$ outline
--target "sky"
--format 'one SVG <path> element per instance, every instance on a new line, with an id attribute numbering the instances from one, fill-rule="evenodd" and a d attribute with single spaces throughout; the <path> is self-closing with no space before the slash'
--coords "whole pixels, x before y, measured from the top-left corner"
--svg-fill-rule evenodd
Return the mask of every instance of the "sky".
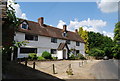
<path id="1" fill-rule="evenodd" d="M 14 4 L 9 2 L 10 5 L 11 3 L 14 9 L 15 7 L 16 15 L 17 17 L 33 21 L 37 22 L 39 17 L 44 17 L 44 22 L 45 24 L 60 28 L 62 29 L 64 24 L 68 25 L 67 26 L 67 29 L 71 31 L 74 31 L 75 29 L 79 29 L 79 27 L 83 27 L 83 29 L 89 31 L 100 32 L 100 33 L 108 36 L 109 37 L 113 38 L 114 34 L 113 32 L 114 30 L 115 25 L 118 21 L 118 3 L 116 2 L 106 2 L 109 0 L 100 0 L 99 2 L 95 1 L 97 2 L 16 2 L 19 4 Z M 8 0 L 11 1 L 12 3 L 12 0 Z"/>

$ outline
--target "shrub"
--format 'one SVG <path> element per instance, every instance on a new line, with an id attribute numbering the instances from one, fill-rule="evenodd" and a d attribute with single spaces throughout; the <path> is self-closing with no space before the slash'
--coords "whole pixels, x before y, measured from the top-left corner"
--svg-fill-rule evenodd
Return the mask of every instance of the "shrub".
<path id="1" fill-rule="evenodd" d="M 76 59 L 86 60 L 86 58 L 82 55 L 84 54 L 77 54 Z"/>
<path id="2" fill-rule="evenodd" d="M 35 53 L 31 53 L 28 55 L 28 59 L 32 60 L 36 60 L 37 58 L 37 54 Z"/>
<path id="3" fill-rule="evenodd" d="M 42 57 L 44 57 L 46 59 L 52 59 L 51 54 L 49 52 L 45 51 L 42 53 Z"/>
<path id="4" fill-rule="evenodd" d="M 58 57 L 52 57 L 53 60 L 57 60 Z"/>
<path id="5" fill-rule="evenodd" d="M 75 57 L 73 53 L 69 58 L 71 60 L 75 60 Z"/>
<path id="6" fill-rule="evenodd" d="M 45 58 L 41 56 L 38 56 L 37 60 L 45 60 Z"/>

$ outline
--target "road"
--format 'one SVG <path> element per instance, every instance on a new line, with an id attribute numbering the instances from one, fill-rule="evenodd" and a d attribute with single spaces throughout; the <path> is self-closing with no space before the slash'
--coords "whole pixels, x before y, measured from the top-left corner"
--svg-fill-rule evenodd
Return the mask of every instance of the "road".
<path id="1" fill-rule="evenodd" d="M 94 75 L 96 78 L 97 79 L 118 79 L 118 60 L 103 60 L 95 64 L 91 67 L 91 70 Z"/>

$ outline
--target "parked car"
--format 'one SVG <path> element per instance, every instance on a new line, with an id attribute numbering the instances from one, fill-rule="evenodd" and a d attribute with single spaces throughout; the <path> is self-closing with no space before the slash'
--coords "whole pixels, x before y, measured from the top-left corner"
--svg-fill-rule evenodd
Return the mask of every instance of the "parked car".
<path id="1" fill-rule="evenodd" d="M 109 60 L 109 59 L 106 55 L 105 57 L 104 55 L 103 60 Z"/>

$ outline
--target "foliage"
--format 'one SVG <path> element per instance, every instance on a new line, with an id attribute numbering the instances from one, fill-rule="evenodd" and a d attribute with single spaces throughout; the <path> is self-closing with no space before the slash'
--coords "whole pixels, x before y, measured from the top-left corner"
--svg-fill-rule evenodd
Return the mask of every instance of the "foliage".
<path id="1" fill-rule="evenodd" d="M 112 50 L 113 50 L 113 54 L 114 58 L 119 59 L 120 59 L 120 22 L 116 23 L 114 31 L 114 39 L 115 45 Z"/>
<path id="2" fill-rule="evenodd" d="M 45 60 L 45 58 L 41 56 L 39 56 L 38 55 L 37 60 Z"/>
<path id="3" fill-rule="evenodd" d="M 105 56 L 105 55 L 104 51 L 97 48 L 92 48 L 94 49 L 91 49 L 89 53 L 91 57 L 92 56 L 93 56 L 97 58 Z"/>
<path id="4" fill-rule="evenodd" d="M 72 68 L 68 68 L 66 72 L 68 75 L 73 75 L 73 71 Z"/>
<path id="5" fill-rule="evenodd" d="M 29 44 L 29 42 L 25 40 L 26 41 L 19 41 L 21 42 L 14 41 L 13 43 L 15 47 L 20 47 L 24 45 L 25 46 L 28 42 Z"/>
<path id="6" fill-rule="evenodd" d="M 88 38 L 88 33 L 85 29 L 84 31 L 82 27 L 80 27 L 79 30 L 78 34 L 79 34 L 82 39 L 84 40 L 85 44 L 85 53 L 88 53 L 89 52 L 88 43 L 89 45 Z"/>
<path id="7" fill-rule="evenodd" d="M 58 57 L 52 57 L 53 60 L 57 60 Z"/>
<path id="8" fill-rule="evenodd" d="M 113 40 L 109 37 L 103 35 L 99 33 L 92 32 L 88 32 L 88 39 L 89 45 L 89 49 L 96 48 L 98 48 L 102 50 L 105 48 L 103 47 L 113 47 L 114 45 L 114 44 Z"/>
<path id="9" fill-rule="evenodd" d="M 113 54 L 114 58 L 119 59 L 120 59 L 120 46 L 118 45 L 117 45 L 112 48 L 113 52 Z"/>
<path id="10" fill-rule="evenodd" d="M 77 54 L 78 55 L 74 58 L 77 59 L 86 60 L 86 58 L 82 55 L 84 54 L 79 54 L 81 53 Z"/>
<path id="11" fill-rule="evenodd" d="M 36 60 L 37 58 L 37 54 L 35 53 L 31 53 L 28 55 L 28 59 L 32 60 Z"/>
<path id="12" fill-rule="evenodd" d="M 118 42 L 120 45 L 120 22 L 119 22 L 117 23 L 116 23 L 114 31 L 114 40 L 116 44 Z"/>
<path id="13" fill-rule="evenodd" d="M 112 47 L 106 47 L 104 48 L 105 56 L 108 56 L 111 60 L 113 57 L 113 52 Z"/>
<path id="14" fill-rule="evenodd" d="M 69 58 L 71 60 L 75 60 L 75 57 L 73 53 Z"/>
<path id="15" fill-rule="evenodd" d="M 104 57 L 105 55 L 108 56 L 110 58 L 114 57 L 113 56 L 112 51 L 112 47 L 115 45 L 113 40 L 109 37 L 103 35 L 99 33 L 92 32 L 88 32 L 88 39 L 90 52 L 89 53 L 94 50 L 91 49 L 97 48 L 104 51 L 105 52 Z M 90 55 L 91 55 L 91 54 L 90 53 Z M 101 55 L 101 57 L 102 57 L 102 56 Z"/>
<path id="16" fill-rule="evenodd" d="M 11 3 L 11 4 L 7 6 L 6 11 L 6 17 L 2 19 L 4 20 L 2 21 L 6 21 L 3 23 L 3 42 L 7 43 L 5 42 L 8 41 L 11 43 L 7 45 L 5 44 L 3 44 L 3 50 L 2 48 L 3 53 L 1 54 L 3 54 L 3 58 L 9 59 L 10 61 L 11 57 L 11 53 L 14 52 L 14 48 L 21 47 L 19 46 L 26 45 L 27 41 L 20 41 L 22 42 L 18 41 L 20 42 L 16 41 L 15 43 L 14 38 L 15 32 L 17 31 L 18 27 L 22 22 L 15 16 L 15 9 L 10 5 L 13 4 L 18 4 L 16 3 L 12 2 L 14 3 Z M 10 39 L 8 37 L 8 31 L 10 31 L 11 32 Z"/>
<path id="17" fill-rule="evenodd" d="M 20 24 L 21 23 L 17 17 L 15 15 L 15 9 L 10 5 L 12 4 L 8 5 L 6 12 L 7 14 L 7 22 L 9 23 L 10 27 L 13 27 L 16 31 L 17 29 L 17 28 Z M 15 2 L 14 4 L 16 4 Z"/>
<path id="18" fill-rule="evenodd" d="M 77 54 L 77 55 L 72 54 L 69 58 L 71 60 L 79 60 L 79 59 L 83 60 L 87 59 L 81 54 Z"/>
<path id="19" fill-rule="evenodd" d="M 42 53 L 42 57 L 44 57 L 46 59 L 52 59 L 51 54 L 49 52 L 45 51 Z"/>

